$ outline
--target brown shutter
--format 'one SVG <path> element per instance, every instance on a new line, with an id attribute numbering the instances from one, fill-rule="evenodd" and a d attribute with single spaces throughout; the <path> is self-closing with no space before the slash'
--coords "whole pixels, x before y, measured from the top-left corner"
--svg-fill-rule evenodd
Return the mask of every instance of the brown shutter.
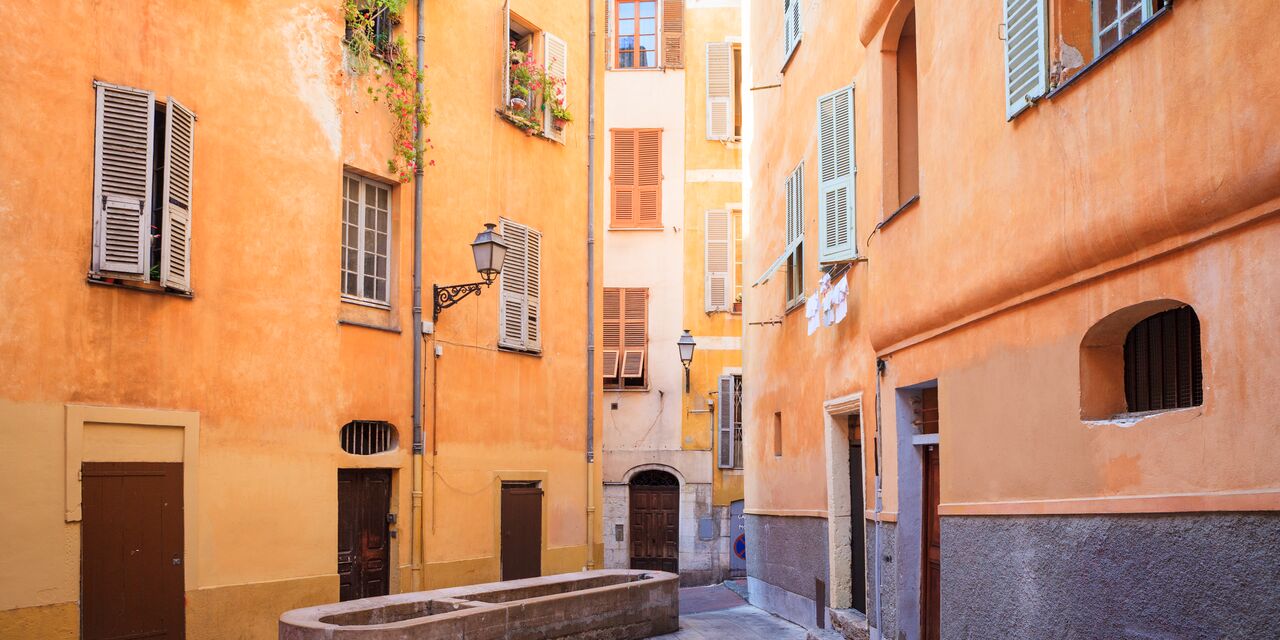
<path id="1" fill-rule="evenodd" d="M 662 159 L 662 129 L 640 129 L 636 135 L 636 172 L 637 178 L 635 220 L 636 227 L 662 228 L 661 207 Z"/>
<path id="2" fill-rule="evenodd" d="M 636 146 L 637 129 L 613 129 L 612 134 L 611 159 L 612 169 L 611 226 L 624 228 L 636 226 L 635 219 L 636 155 Z"/>
<path id="3" fill-rule="evenodd" d="M 164 171 L 163 175 L 160 279 L 163 286 L 190 293 L 193 160 L 195 115 L 173 98 L 169 96 L 166 123 Z"/>
<path id="4" fill-rule="evenodd" d="M 684 0 L 664 0 L 662 4 L 663 8 L 662 23 L 663 65 L 668 68 L 684 68 Z"/>
<path id="5" fill-rule="evenodd" d="M 602 376 L 605 380 L 618 377 L 622 341 L 622 289 L 614 288 L 605 288 L 603 294 L 603 322 L 602 343 L 603 359 Z"/>
<path id="6" fill-rule="evenodd" d="M 636 378 L 644 376 L 647 347 L 647 298 L 648 290 L 643 288 L 631 288 L 623 290 L 623 347 L 621 376 L 625 378 Z"/>

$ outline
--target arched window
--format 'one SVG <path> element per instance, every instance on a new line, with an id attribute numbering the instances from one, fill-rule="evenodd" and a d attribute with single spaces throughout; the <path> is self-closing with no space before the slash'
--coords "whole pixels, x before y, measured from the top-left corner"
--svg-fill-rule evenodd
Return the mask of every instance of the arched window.
<path id="1" fill-rule="evenodd" d="M 1144 318 L 1130 329 L 1124 343 L 1124 382 L 1126 403 L 1128 412 L 1140 412 L 1197 406 L 1203 403 L 1200 333 L 1198 316 L 1190 306 L 1182 306 Z"/>
<path id="2" fill-rule="evenodd" d="M 1193 308 L 1180 300 L 1160 299 L 1140 303 L 1114 311 L 1099 321 L 1087 331 L 1081 342 L 1080 367 L 1081 417 L 1086 420 L 1107 420 L 1120 415 L 1194 407 L 1204 404 L 1200 323 Z"/>

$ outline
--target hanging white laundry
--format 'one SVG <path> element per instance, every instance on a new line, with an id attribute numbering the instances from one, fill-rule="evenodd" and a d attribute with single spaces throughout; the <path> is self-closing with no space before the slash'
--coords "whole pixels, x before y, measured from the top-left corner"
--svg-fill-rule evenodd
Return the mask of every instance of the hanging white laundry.
<path id="1" fill-rule="evenodd" d="M 820 325 L 819 296 L 815 291 L 815 294 L 809 297 L 805 306 L 805 316 L 808 321 L 807 327 L 808 335 L 813 335 Z"/>
<path id="2" fill-rule="evenodd" d="M 828 297 L 835 299 L 834 310 L 834 323 L 840 322 L 846 317 L 848 309 L 848 277 L 845 277 L 833 287 L 831 292 Z"/>
<path id="3" fill-rule="evenodd" d="M 832 317 L 829 296 L 831 288 L 831 280 L 829 274 L 824 273 L 818 285 L 818 294 L 821 298 L 820 309 L 821 326 L 830 326 Z"/>

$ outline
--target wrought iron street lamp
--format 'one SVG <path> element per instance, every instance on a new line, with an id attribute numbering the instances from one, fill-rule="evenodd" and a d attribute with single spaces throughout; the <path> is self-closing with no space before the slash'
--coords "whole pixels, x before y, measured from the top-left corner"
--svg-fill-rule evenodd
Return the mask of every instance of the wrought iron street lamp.
<path id="1" fill-rule="evenodd" d="M 685 378 L 685 391 L 687 394 L 690 390 L 690 366 L 696 345 L 696 342 L 688 329 L 686 329 L 677 341 L 680 358 L 684 368 Z"/>
<path id="2" fill-rule="evenodd" d="M 471 245 L 476 268 L 483 281 L 456 285 L 433 285 L 433 322 L 437 320 L 441 311 L 454 305 L 472 293 L 479 295 L 484 287 L 489 287 L 500 273 L 508 247 L 500 233 L 495 230 L 495 224 L 485 222 L 485 229 L 479 233 Z"/>

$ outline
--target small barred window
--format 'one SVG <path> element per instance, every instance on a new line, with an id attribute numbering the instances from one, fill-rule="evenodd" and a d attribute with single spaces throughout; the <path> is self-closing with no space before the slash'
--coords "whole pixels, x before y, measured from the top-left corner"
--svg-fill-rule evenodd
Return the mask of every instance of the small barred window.
<path id="1" fill-rule="evenodd" d="M 397 435 L 394 425 L 384 421 L 372 421 L 359 420 L 346 423 L 340 433 L 340 441 L 342 449 L 348 453 L 358 455 L 371 455 L 387 452 L 395 449 L 398 443 Z"/>

